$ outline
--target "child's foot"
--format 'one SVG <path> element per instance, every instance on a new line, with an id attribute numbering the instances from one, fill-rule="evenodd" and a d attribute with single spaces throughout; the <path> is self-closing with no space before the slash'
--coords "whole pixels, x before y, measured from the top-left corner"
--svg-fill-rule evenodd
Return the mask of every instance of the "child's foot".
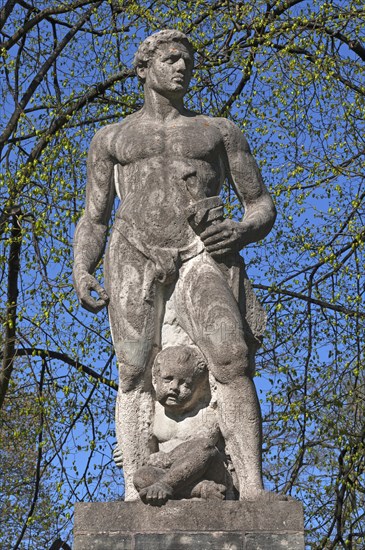
<path id="1" fill-rule="evenodd" d="M 143 502 L 151 505 L 160 506 L 164 504 L 167 500 L 173 496 L 173 490 L 168 484 L 161 482 L 157 482 L 139 491 L 139 495 Z"/>

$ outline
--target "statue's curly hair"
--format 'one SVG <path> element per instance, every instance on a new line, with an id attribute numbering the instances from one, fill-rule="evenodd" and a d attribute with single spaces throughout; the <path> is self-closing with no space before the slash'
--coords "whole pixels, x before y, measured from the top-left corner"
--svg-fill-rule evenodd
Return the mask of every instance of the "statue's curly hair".
<path id="1" fill-rule="evenodd" d="M 133 65 L 136 70 L 139 67 L 146 67 L 149 61 L 153 56 L 157 48 L 162 44 L 174 42 L 182 43 L 188 50 L 193 60 L 194 58 L 194 49 L 185 34 L 180 31 L 166 29 L 151 35 L 142 42 L 134 56 Z"/>
<path id="2" fill-rule="evenodd" d="M 206 361 L 199 349 L 195 346 L 189 345 L 176 345 L 174 346 L 169 346 L 161 350 L 156 356 L 153 366 L 153 376 L 154 378 L 159 374 L 161 362 L 172 363 L 176 363 L 176 362 L 184 364 L 192 362 L 194 365 L 194 377 L 199 377 L 206 371 L 207 365 Z"/>

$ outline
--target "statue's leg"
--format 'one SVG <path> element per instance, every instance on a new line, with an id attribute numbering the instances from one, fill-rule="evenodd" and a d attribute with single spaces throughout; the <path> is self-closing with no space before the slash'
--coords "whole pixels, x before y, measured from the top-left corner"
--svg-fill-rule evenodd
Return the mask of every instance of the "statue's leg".
<path id="1" fill-rule="evenodd" d="M 106 256 L 106 289 L 110 298 L 109 315 L 113 341 L 116 353 L 119 371 L 119 387 L 116 408 L 116 433 L 118 445 L 122 450 L 126 500 L 135 500 L 139 498 L 133 483 L 133 473 L 147 461 L 150 451 L 152 412 L 151 381 L 151 362 L 155 353 L 157 329 L 156 296 L 157 291 L 153 282 L 153 264 L 139 252 L 133 248 L 115 228 L 113 232 Z"/>
<path id="2" fill-rule="evenodd" d="M 217 383 L 218 412 L 220 428 L 238 478 L 240 499 L 255 498 L 263 495 L 261 448 L 262 444 L 260 408 L 252 378 L 254 373 L 254 355 L 249 349 L 245 339 L 240 311 L 232 292 L 224 276 L 214 261 L 206 252 L 184 264 L 180 272 L 181 276 L 175 290 L 175 305 L 180 323 L 207 358 L 209 369 Z"/>
<path id="3" fill-rule="evenodd" d="M 209 496 L 208 485 L 211 494 L 223 499 L 223 493 L 226 488 L 224 467 L 218 451 L 209 439 L 199 438 L 183 442 L 168 454 L 172 465 L 168 468 L 162 469 L 147 465 L 139 469 L 134 476 L 134 483 L 145 502 L 152 504 L 160 504 L 171 498 L 189 498 L 199 482 L 205 479 L 212 482 L 200 488 Z M 202 496 L 199 491 L 195 489 L 195 496 Z"/>
<path id="4" fill-rule="evenodd" d="M 160 481 L 166 473 L 166 470 L 161 468 L 149 465 L 145 465 L 147 466 L 143 466 L 136 471 L 133 477 L 135 487 L 137 488 L 138 492 Z"/>
<path id="5" fill-rule="evenodd" d="M 215 446 L 207 439 L 202 438 L 198 439 L 192 439 L 181 444 L 171 452 L 172 464 L 161 480 L 173 488 L 174 493 L 179 494 L 186 486 L 190 486 L 204 478 L 208 470 L 212 469 L 212 465 L 217 459 L 218 452 Z"/>

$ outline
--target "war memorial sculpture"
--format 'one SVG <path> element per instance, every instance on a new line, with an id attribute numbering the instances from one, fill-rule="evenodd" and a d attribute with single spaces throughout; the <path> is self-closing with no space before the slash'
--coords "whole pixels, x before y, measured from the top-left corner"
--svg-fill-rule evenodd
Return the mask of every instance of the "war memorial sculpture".
<path id="1" fill-rule="evenodd" d="M 86 209 L 76 228 L 74 244 L 74 284 L 81 305 L 94 314 L 107 305 L 119 372 L 119 388 L 116 407 L 117 458 L 122 459 L 125 482 L 125 500 L 161 506 L 169 500 L 219 502 L 223 499 L 281 504 L 285 498 L 264 490 L 262 479 L 262 444 L 260 408 L 253 380 L 256 352 L 261 343 L 266 321 L 265 314 L 251 287 L 240 252 L 248 244 L 265 238 L 274 224 L 276 211 L 246 140 L 238 127 L 225 118 L 213 118 L 185 109 L 183 101 L 193 72 L 194 52 L 186 36 L 177 30 L 163 30 L 147 38 L 140 46 L 134 58 L 135 71 L 145 91 L 143 108 L 120 122 L 101 128 L 92 139 L 87 162 Z M 231 183 L 245 210 L 242 222 L 224 218 L 220 193 L 225 180 Z M 92 274 L 104 254 L 113 204 L 116 196 L 120 199 L 104 259 L 105 291 Z"/>

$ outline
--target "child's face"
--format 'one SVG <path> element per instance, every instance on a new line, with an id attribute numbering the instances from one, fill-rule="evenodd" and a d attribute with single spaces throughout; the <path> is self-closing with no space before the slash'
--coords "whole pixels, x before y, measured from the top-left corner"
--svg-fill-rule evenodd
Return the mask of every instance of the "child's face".
<path id="1" fill-rule="evenodd" d="M 159 371 L 156 377 L 155 383 L 156 399 L 165 407 L 173 409 L 183 409 L 190 404 L 194 395 L 194 381 L 195 367 L 193 361 L 182 364 L 177 363 L 167 364 L 161 360 Z"/>

